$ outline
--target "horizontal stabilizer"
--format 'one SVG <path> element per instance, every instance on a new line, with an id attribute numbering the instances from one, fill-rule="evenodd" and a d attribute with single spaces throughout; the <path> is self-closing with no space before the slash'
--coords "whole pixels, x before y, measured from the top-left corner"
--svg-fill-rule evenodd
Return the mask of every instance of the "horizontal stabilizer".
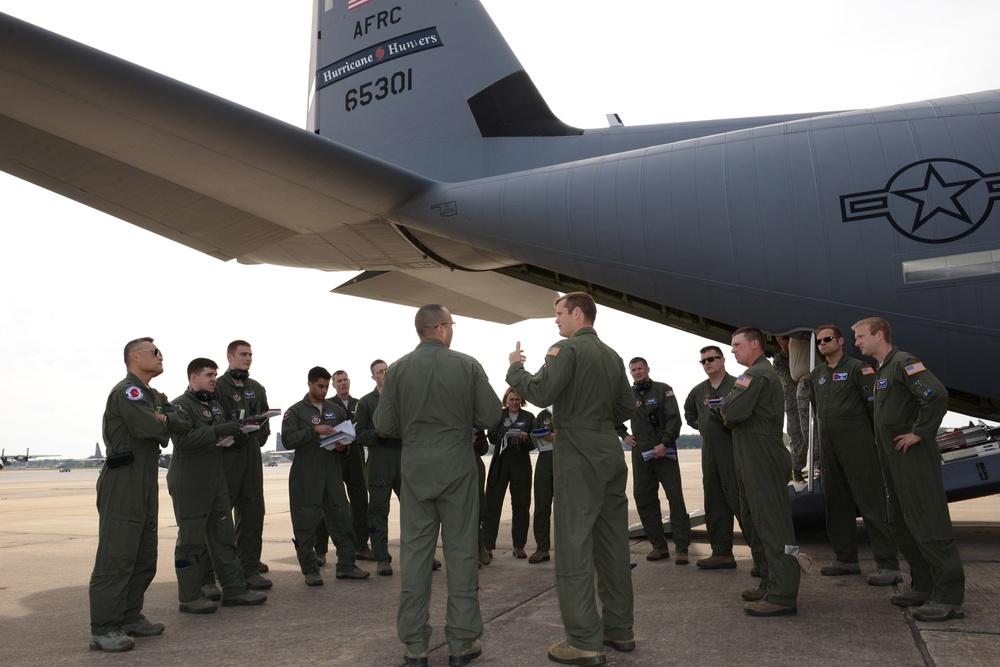
<path id="1" fill-rule="evenodd" d="M 333 293 L 379 300 L 417 308 L 430 303 L 446 304 L 453 314 L 505 324 L 511 324 L 530 318 L 550 317 L 554 315 L 553 303 L 558 292 L 532 285 L 491 271 L 479 272 L 455 271 L 445 268 L 414 271 L 399 271 L 365 272 L 334 289 Z"/>

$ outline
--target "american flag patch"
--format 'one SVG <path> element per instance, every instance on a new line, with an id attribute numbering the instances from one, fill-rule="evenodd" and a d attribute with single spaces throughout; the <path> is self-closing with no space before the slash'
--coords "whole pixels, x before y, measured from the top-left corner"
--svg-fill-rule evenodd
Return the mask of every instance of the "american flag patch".
<path id="1" fill-rule="evenodd" d="M 752 378 L 745 375 L 741 375 L 736 379 L 735 384 L 740 387 L 745 389 L 751 384 Z"/>
<path id="2" fill-rule="evenodd" d="M 551 346 L 547 351 L 546 355 L 549 356 L 557 356 L 559 353 L 561 348 L 557 346 Z"/>
<path id="3" fill-rule="evenodd" d="M 915 374 L 926 370 L 925 366 L 920 362 L 918 362 L 905 367 L 906 374 L 911 376 Z"/>
<path id="4" fill-rule="evenodd" d="M 864 366 L 866 367 L 862 367 L 861 371 L 862 375 L 870 375 L 875 373 L 874 369 L 873 368 L 869 366 Z"/>
<path id="5" fill-rule="evenodd" d="M 664 395 L 665 397 L 669 397 L 674 396 L 674 394 L 673 390 L 667 390 Z"/>

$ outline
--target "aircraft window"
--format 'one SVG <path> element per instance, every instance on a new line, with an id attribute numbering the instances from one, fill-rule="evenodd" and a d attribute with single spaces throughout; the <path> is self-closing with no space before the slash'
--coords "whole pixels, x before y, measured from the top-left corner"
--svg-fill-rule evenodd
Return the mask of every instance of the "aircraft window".
<path id="1" fill-rule="evenodd" d="M 952 280 L 1000 273 L 1000 250 L 993 250 L 908 261 L 902 262 L 903 276 L 905 284 L 917 284 L 943 280 Z"/>

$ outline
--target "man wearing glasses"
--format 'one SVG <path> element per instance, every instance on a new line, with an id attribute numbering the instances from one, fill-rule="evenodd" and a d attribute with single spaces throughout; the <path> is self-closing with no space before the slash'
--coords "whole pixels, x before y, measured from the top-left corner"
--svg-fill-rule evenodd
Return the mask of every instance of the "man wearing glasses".
<path id="1" fill-rule="evenodd" d="M 499 400 L 479 362 L 467 355 L 450 350 L 455 324 L 447 308 L 432 303 L 417 310 L 414 324 L 421 343 L 387 369 L 373 422 L 377 433 L 402 440 L 400 503 L 400 547 L 401 589 L 397 620 L 398 635 L 405 646 L 404 658 L 407 665 L 426 666 L 430 628 L 428 616 L 433 560 L 440 526 L 448 577 L 448 598 L 445 633 L 452 665 L 466 665 L 481 655 L 480 637 L 483 629 L 478 593 L 479 501 L 481 490 L 472 438 L 473 428 L 485 429 L 495 425 Z"/>
<path id="2" fill-rule="evenodd" d="M 812 370 L 810 382 L 810 399 L 816 409 L 824 465 L 822 480 L 827 535 L 835 554 L 835 562 L 820 569 L 824 576 L 860 574 L 859 555 L 855 506 L 860 511 L 874 551 L 878 571 L 868 576 L 869 585 L 889 586 L 902 581 L 896 547 L 889 530 L 885 499 L 885 490 L 877 455 L 871 414 L 874 400 L 875 371 L 870 365 L 844 354 L 842 332 L 834 325 L 823 325 L 816 329 L 818 350 L 826 359 Z"/>
<path id="3" fill-rule="evenodd" d="M 696 562 L 697 567 L 708 570 L 737 568 L 737 564 L 733 554 L 733 519 L 740 521 L 739 494 L 733 454 L 732 433 L 710 409 L 717 404 L 735 387 L 735 378 L 726 372 L 724 356 L 718 346 L 707 346 L 700 350 L 700 362 L 708 378 L 691 390 L 684 404 L 685 422 L 700 432 L 702 440 L 701 448 L 706 524 L 713 555 Z M 741 524 L 745 539 L 750 542 L 746 527 Z"/>
<path id="4" fill-rule="evenodd" d="M 162 634 L 165 625 L 149 621 L 142 614 L 145 592 L 155 575 L 157 556 L 158 470 L 160 448 L 167 445 L 170 434 L 185 432 L 192 426 L 183 413 L 175 412 L 164 394 L 150 387 L 148 383 L 163 372 L 163 357 L 149 336 L 130 341 L 123 349 L 127 375 L 111 390 L 103 417 L 102 433 L 106 448 L 106 458 L 97 483 L 97 504 L 99 515 L 99 539 L 95 563 L 89 586 L 91 629 L 90 649 L 117 652 L 133 649 L 135 642 L 130 635 L 146 637 Z"/>

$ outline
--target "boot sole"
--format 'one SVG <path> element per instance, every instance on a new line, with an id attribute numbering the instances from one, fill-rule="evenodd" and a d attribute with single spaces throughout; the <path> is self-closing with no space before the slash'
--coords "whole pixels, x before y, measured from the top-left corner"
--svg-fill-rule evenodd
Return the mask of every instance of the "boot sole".
<path id="1" fill-rule="evenodd" d="M 178 608 L 179 612 L 185 613 L 198 614 L 207 614 L 214 613 L 218 608 L 214 606 L 210 608 L 200 609 L 196 609 L 180 605 Z"/>
<path id="2" fill-rule="evenodd" d="M 255 606 L 260 605 L 266 602 L 267 598 L 265 597 L 264 599 L 252 601 L 245 601 L 234 599 L 223 599 L 222 606 L 228 607 L 233 606 Z"/>

